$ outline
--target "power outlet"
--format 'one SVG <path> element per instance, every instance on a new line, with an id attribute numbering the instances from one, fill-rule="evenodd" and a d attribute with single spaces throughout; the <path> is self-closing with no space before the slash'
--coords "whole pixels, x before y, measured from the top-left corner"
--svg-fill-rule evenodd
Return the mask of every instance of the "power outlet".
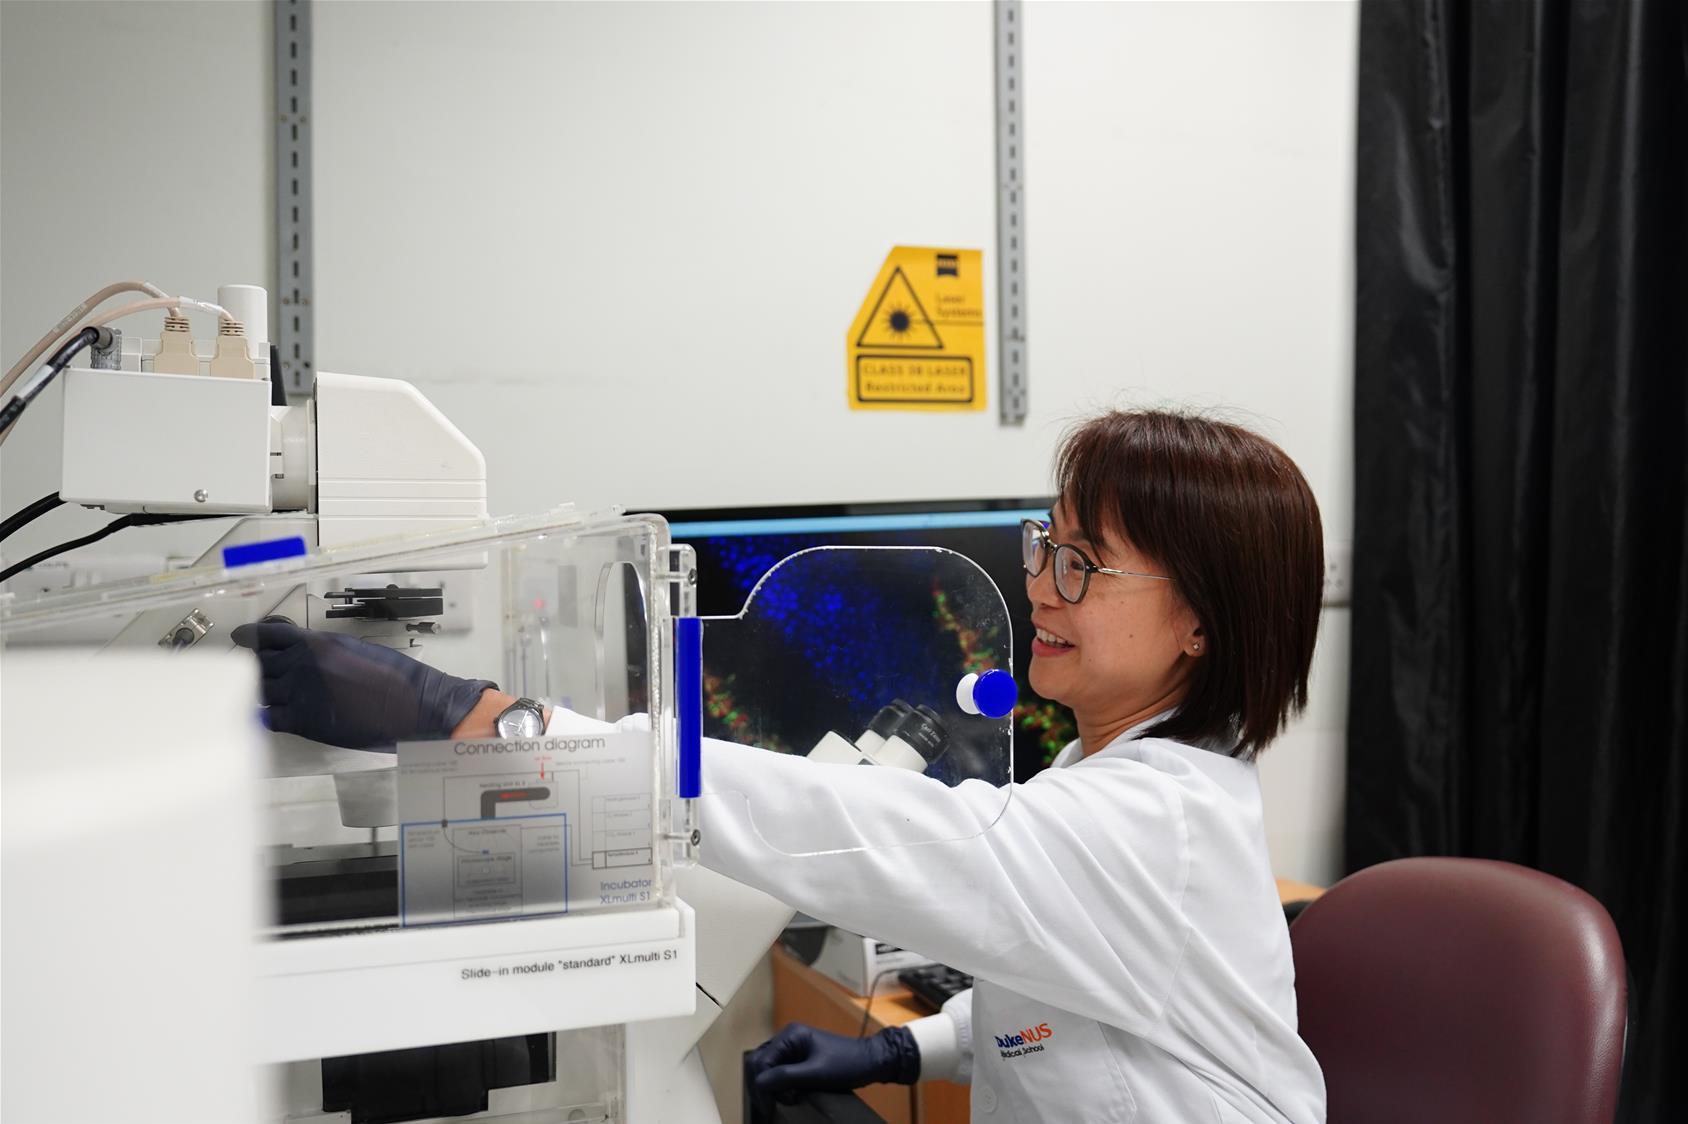
<path id="1" fill-rule="evenodd" d="M 1322 603 L 1327 606 L 1347 606 L 1351 603 L 1353 584 L 1352 542 L 1346 541 L 1327 541 L 1324 548 L 1325 566 Z"/>

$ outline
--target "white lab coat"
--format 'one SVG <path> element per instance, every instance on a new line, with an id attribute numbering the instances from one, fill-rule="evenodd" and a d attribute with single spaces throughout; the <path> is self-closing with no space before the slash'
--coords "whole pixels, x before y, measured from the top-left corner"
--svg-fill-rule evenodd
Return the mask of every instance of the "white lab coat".
<path id="1" fill-rule="evenodd" d="M 1317 1063 L 1297 1034 L 1291 946 L 1267 859 L 1256 770 L 1250 763 L 1131 730 L 1088 759 L 1070 744 L 1052 768 L 1013 788 L 1005 809 L 1001 790 L 974 780 L 953 787 L 905 770 L 824 765 L 713 740 L 704 746 L 701 859 L 707 865 L 825 921 L 930 955 L 977 977 L 975 988 L 947 1003 L 944 1013 L 910 1025 L 922 1052 L 922 1077 L 972 1078 L 972 1121 L 1053 1121 L 1316 1124 L 1325 1118 L 1324 1085 Z M 796 859 L 769 844 L 757 825 L 783 840 L 809 830 L 830 844 L 853 838 L 861 848 Z M 931 844 L 874 849 L 875 840 L 907 836 L 912 822 Z"/>

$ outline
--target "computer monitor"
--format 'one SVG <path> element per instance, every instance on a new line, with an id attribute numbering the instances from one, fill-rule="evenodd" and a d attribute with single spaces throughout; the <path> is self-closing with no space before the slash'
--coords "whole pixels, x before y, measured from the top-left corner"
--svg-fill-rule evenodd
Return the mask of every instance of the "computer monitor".
<path id="1" fill-rule="evenodd" d="M 1021 563 L 1021 521 L 1046 518 L 1052 501 L 1049 496 L 1011 499 L 663 510 L 674 542 L 690 544 L 697 553 L 699 615 L 728 616 L 738 613 L 758 580 L 781 559 L 804 549 L 822 546 L 938 546 L 962 554 L 982 568 L 1002 592 L 1013 631 L 1012 672 L 1021 692 L 1014 716 L 1014 778 L 1024 780 L 1048 765 L 1052 757 L 1078 733 L 1072 714 L 1064 706 L 1034 696 L 1027 681 L 1031 613 Z M 730 738 L 726 729 L 713 729 L 706 712 L 706 735 Z"/>

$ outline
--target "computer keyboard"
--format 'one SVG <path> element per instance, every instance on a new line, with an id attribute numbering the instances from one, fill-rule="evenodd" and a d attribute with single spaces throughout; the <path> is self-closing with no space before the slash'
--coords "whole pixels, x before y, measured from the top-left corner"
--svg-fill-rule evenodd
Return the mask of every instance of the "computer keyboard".
<path id="1" fill-rule="evenodd" d="M 949 999 L 973 986 L 973 977 L 942 964 L 931 964 L 902 970 L 898 974 L 898 979 L 916 996 L 936 1011 Z"/>

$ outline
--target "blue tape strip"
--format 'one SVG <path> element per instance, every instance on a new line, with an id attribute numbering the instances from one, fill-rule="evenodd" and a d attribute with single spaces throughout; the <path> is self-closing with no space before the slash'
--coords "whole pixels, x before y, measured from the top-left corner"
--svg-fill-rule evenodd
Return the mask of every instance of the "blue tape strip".
<path id="1" fill-rule="evenodd" d="M 698 618 L 680 618 L 675 621 L 675 654 L 676 704 L 678 731 L 678 796 L 684 800 L 701 796 L 702 689 L 702 621 Z"/>
<path id="2" fill-rule="evenodd" d="M 227 568 L 232 568 L 305 555 L 309 551 L 304 539 L 298 535 L 285 538 L 229 546 L 222 549 L 223 564 Z"/>

